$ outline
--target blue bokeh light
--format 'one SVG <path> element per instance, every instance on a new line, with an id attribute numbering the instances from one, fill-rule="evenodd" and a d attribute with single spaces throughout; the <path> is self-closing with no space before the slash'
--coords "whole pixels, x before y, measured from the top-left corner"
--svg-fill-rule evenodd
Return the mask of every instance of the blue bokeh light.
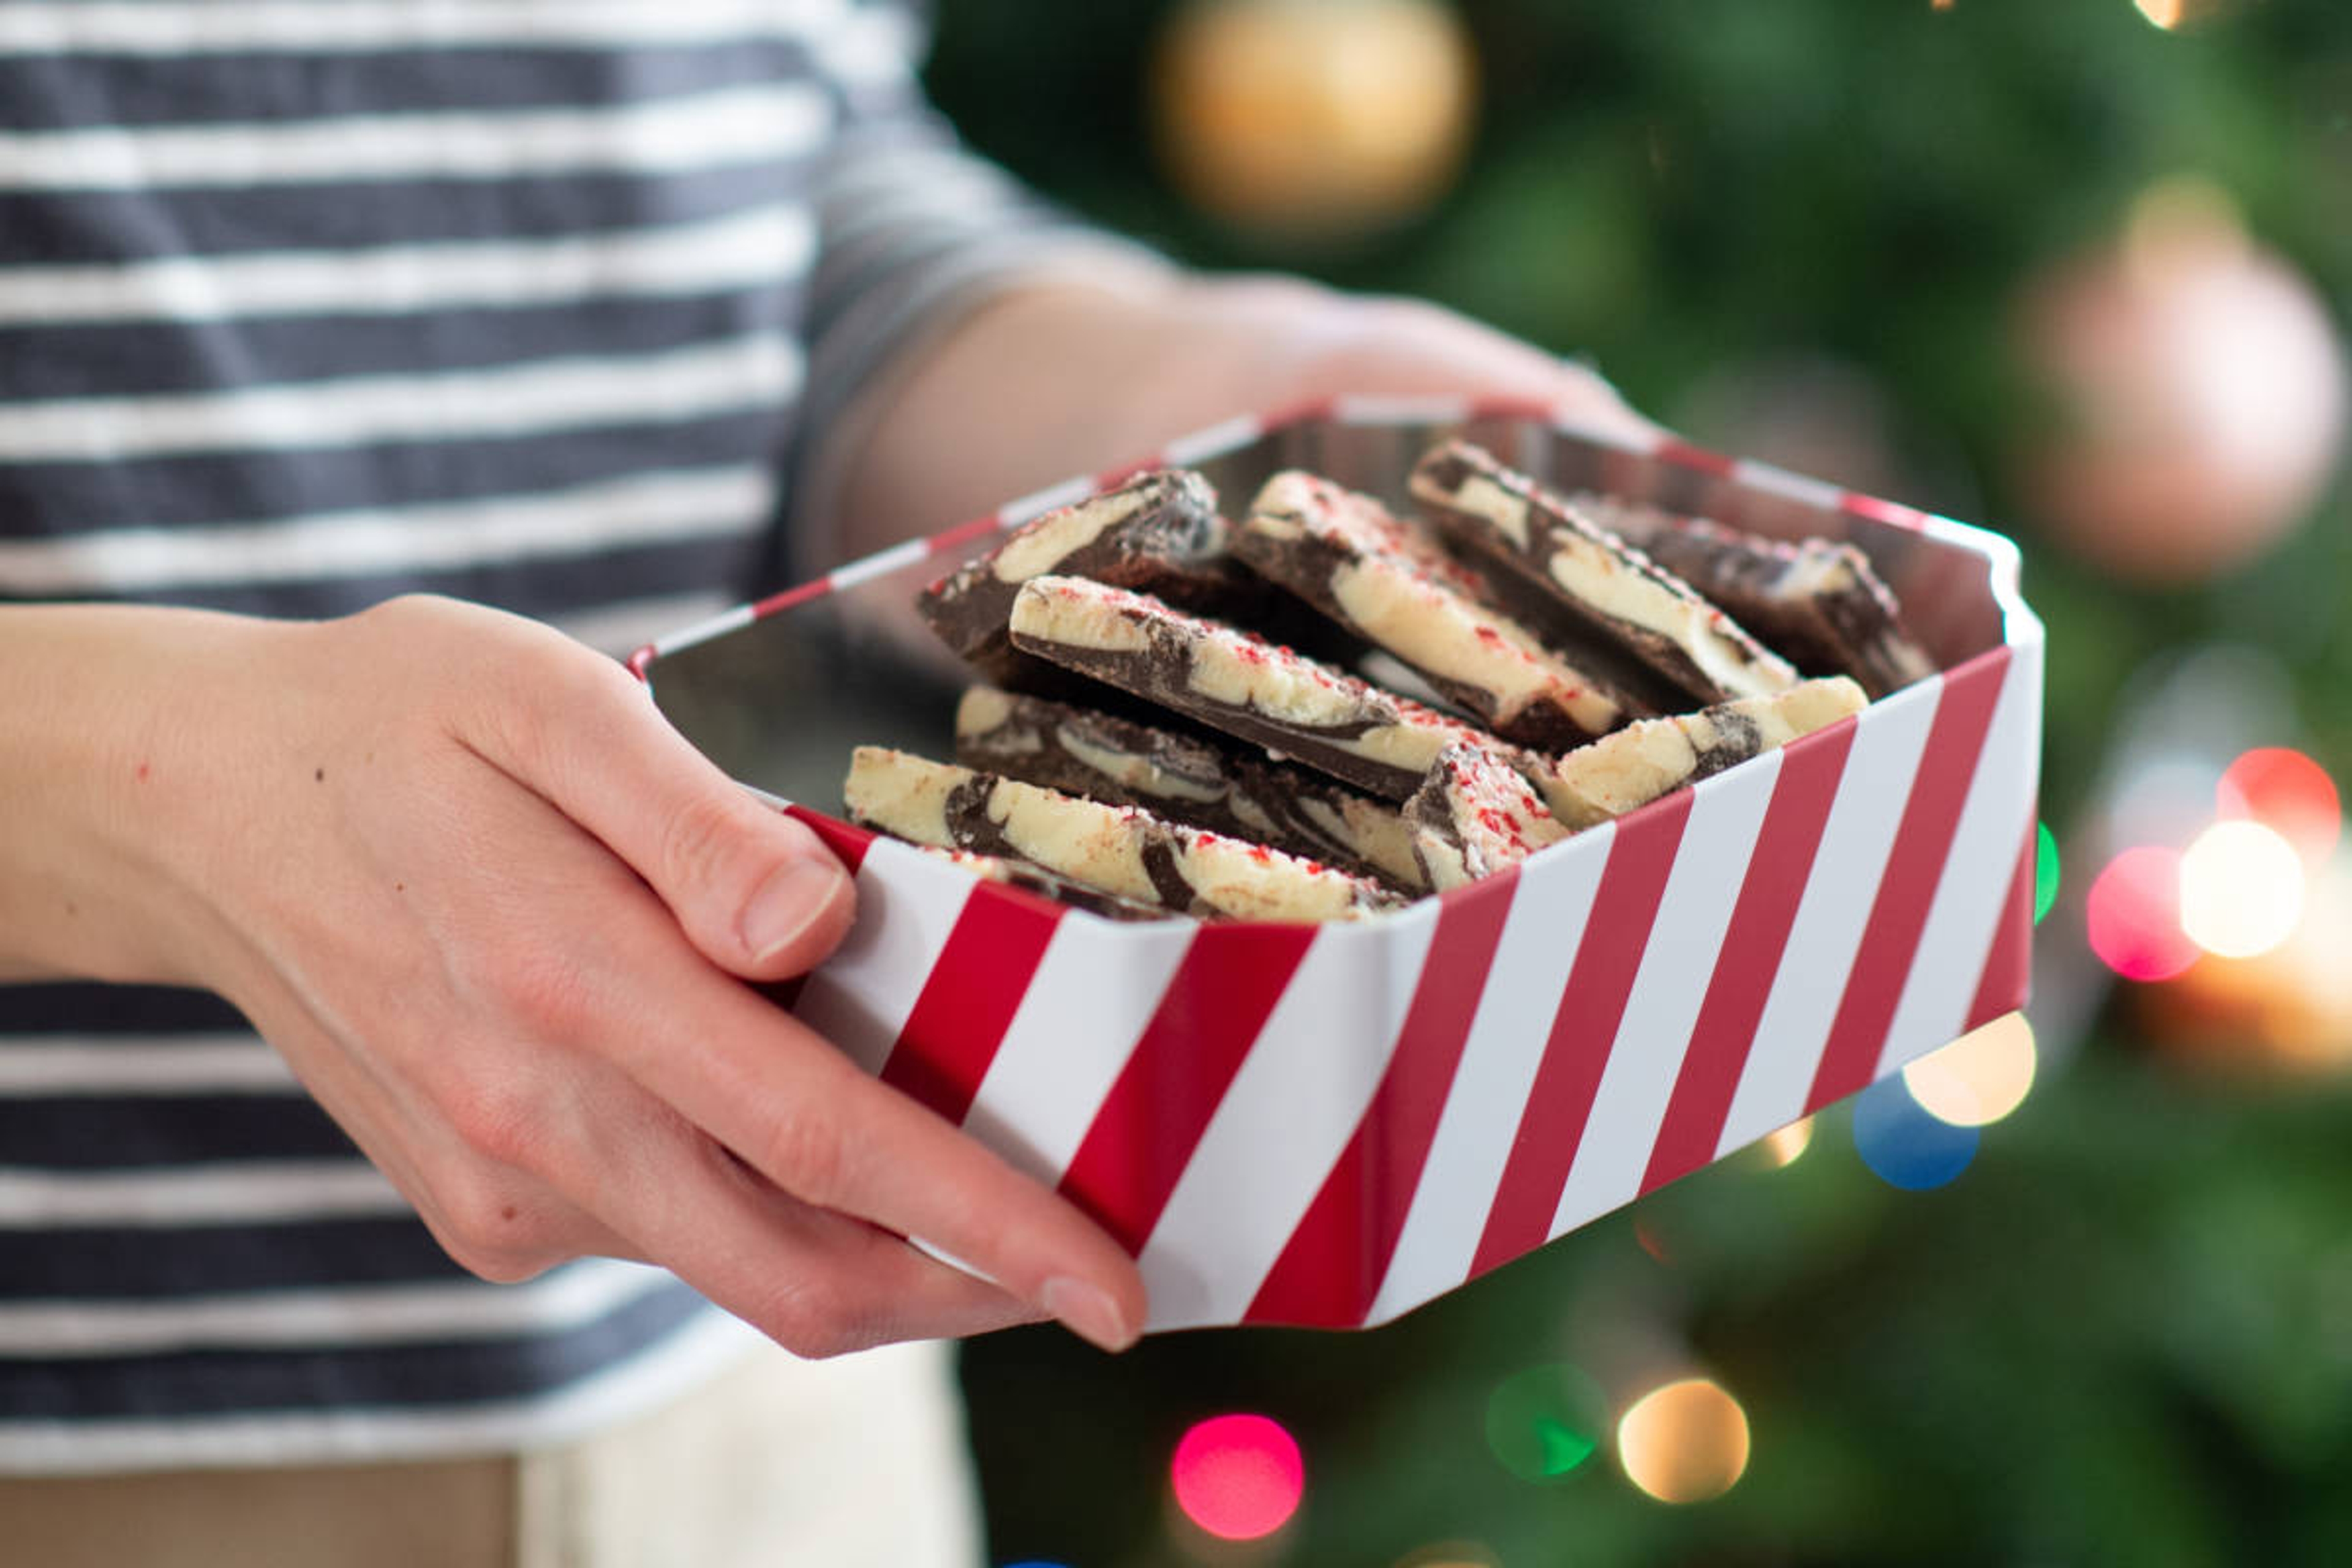
<path id="1" fill-rule="evenodd" d="M 1953 1125 L 1935 1117 L 1917 1103 L 1898 1074 L 1870 1086 L 1853 1102 L 1853 1134 L 1856 1150 L 1869 1168 L 1890 1185 L 1907 1191 L 1922 1191 L 1942 1186 L 1955 1179 L 1972 1161 L 1980 1139 L 1977 1128 Z"/>

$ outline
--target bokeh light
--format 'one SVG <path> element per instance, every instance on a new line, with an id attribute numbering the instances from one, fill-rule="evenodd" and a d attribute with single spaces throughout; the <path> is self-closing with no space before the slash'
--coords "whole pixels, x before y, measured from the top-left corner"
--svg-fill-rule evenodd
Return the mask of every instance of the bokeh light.
<path id="1" fill-rule="evenodd" d="M 1619 1458 L 1627 1476 L 1640 1489 L 1661 1501 L 1675 1503 L 1703 1502 L 1723 1495 L 1742 1477 L 1748 1459 L 1750 1440 L 1746 1415 L 1736 1399 L 1710 1379 L 1687 1379 L 1654 1389 L 1635 1402 L 1620 1420 L 1617 1435 Z"/>
<path id="2" fill-rule="evenodd" d="M 1945 1185 L 1958 1176 L 1974 1158 L 1979 1137 L 1975 1127 L 1956 1125 L 1932 1115 L 1914 1099 L 1900 1074 L 1879 1081 L 1862 1092 L 1853 1104 L 1853 1135 L 1857 1152 L 1870 1169 L 1889 1184 L 1906 1191 L 1925 1191 Z"/>
<path id="3" fill-rule="evenodd" d="M 2218 814 L 2226 820 L 2251 819 L 2266 825 L 2288 841 L 2308 865 L 2324 862 L 2339 837 L 2342 825 L 2340 795 L 2332 778 L 2315 761 L 2290 748 L 2262 748 L 2243 753 L 2224 771 L 2217 790 Z"/>
<path id="4" fill-rule="evenodd" d="M 1175 1500 L 1187 1517 L 1209 1534 L 1226 1540 L 1253 1540 L 1273 1533 L 1292 1517 L 1303 1496 L 1304 1467 L 1298 1445 L 1280 1424 L 1262 1415 L 1229 1414 L 1204 1419 L 1189 1429 L 1179 1442 L 1171 1468 Z"/>
<path id="5" fill-rule="evenodd" d="M 2148 981 L 2167 980 L 2186 971 L 2196 960 L 2200 950 L 2180 925 L 2180 853 L 2166 847 L 2142 847 L 2126 850 L 2110 862 L 2093 883 L 2086 899 L 2086 936 L 2093 952 L 2112 970 L 2127 980 Z"/>
<path id="6" fill-rule="evenodd" d="M 2200 948 L 2222 957 L 2251 958 L 2277 947 L 2292 934 L 2302 915 L 2305 892 L 2304 865 L 2292 846 L 2271 827 L 2250 819 L 2215 823 L 2198 837 L 2179 858 L 2180 925 L 2185 935 Z"/>
<path id="7" fill-rule="evenodd" d="M 1796 1161 L 1811 1144 L 1814 1129 L 1813 1118 L 1806 1117 L 1765 1135 L 1758 1145 L 1766 1163 L 1775 1168 L 1784 1168 Z"/>
<path id="8" fill-rule="evenodd" d="M 2035 896 L 2033 921 L 2037 926 L 2044 920 L 2054 903 L 2060 888 L 2061 868 L 2055 838 L 2046 822 L 2037 824 Z"/>
<path id="9" fill-rule="evenodd" d="M 1957 1126 L 1976 1127 L 1994 1122 L 2012 1112 L 2027 1095 L 2034 1077 L 2037 1053 L 2032 1029 L 2022 1013 L 2011 1013 L 1993 1020 L 1903 1068 L 1904 1084 L 1922 1109 L 1939 1120 Z"/>
<path id="10" fill-rule="evenodd" d="M 1496 1387 L 1486 1403 L 1485 1429 L 1487 1445 L 1499 1463 L 1518 1479 L 1535 1483 L 1556 1481 L 1571 1474 L 1593 1455 L 1605 1427 L 1605 1400 L 1596 1384 L 1573 1364 L 1556 1363 L 1529 1367 L 1513 1373 Z"/>

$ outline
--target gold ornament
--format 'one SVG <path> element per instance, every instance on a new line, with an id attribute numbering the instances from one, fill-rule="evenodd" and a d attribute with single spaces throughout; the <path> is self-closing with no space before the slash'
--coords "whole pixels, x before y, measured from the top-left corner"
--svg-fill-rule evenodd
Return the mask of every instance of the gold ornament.
<path id="1" fill-rule="evenodd" d="M 1450 186 L 1466 147 L 1476 86 L 1473 49 L 1456 14 L 1441 0 L 1194 0 L 1177 11 L 1158 46 L 1153 97 L 1159 146 L 1171 177 L 1191 201 L 1217 217 L 1274 237 L 1311 240 L 1344 237 L 1383 228 L 1422 212 Z"/>

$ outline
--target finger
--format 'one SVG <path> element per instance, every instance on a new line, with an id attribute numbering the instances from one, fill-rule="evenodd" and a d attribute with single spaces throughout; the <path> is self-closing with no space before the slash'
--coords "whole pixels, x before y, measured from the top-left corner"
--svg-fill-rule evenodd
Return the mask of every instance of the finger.
<path id="1" fill-rule="evenodd" d="M 1070 1205 L 913 1100 L 868 1076 L 804 1025 L 650 936 L 638 948 L 633 985 L 595 998 L 591 1006 L 606 1020 L 602 1047 L 635 1080 L 789 1195 L 934 1246 L 1099 1345 L 1123 1349 L 1144 1321 L 1144 1289 L 1133 1261 L 1116 1241 Z"/>
<path id="2" fill-rule="evenodd" d="M 1470 320 L 1415 300 L 1366 300 L 1367 328 L 1334 353 L 1323 371 L 1341 383 L 1334 390 L 1403 395 L 1456 394 L 1520 397 L 1552 405 L 1565 415 L 1604 431 L 1649 440 L 1664 433 L 1661 427 L 1632 408 L 1613 387 L 1591 367 L 1561 358 Z"/>
<path id="3" fill-rule="evenodd" d="M 963 1337 L 1038 1320 L 1039 1310 L 986 1281 L 925 1258 L 896 1236 L 849 1217 L 812 1207 L 788 1196 L 708 1139 L 683 1129 L 677 1139 L 639 1144 L 618 1182 L 606 1182 L 599 1202 L 609 1226 L 711 1300 L 802 1356 L 825 1356 L 910 1339 Z"/>
<path id="4" fill-rule="evenodd" d="M 567 676 L 560 718 L 551 704 L 524 716 L 504 705 L 460 737 L 596 837 L 653 888 L 697 949 L 713 963 L 745 978 L 776 980 L 804 972 L 825 958 L 846 932 L 855 914 L 854 885 L 838 861 L 811 829 L 749 795 L 679 735 L 652 703 L 648 691 L 617 667 L 567 642 L 560 654 Z"/>

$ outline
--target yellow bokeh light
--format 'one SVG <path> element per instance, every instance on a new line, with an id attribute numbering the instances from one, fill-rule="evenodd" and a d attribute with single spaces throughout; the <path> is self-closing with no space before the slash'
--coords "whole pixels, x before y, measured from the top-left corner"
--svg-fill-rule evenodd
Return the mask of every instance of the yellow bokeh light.
<path id="1" fill-rule="evenodd" d="M 2183 0 L 2135 0 L 2136 6 L 2153 25 L 2168 30 L 2176 26 L 2182 21 L 2186 7 Z"/>
<path id="2" fill-rule="evenodd" d="M 1773 1167 L 1783 1168 L 1794 1163 L 1809 1147 L 1813 1132 L 1813 1118 L 1808 1117 L 1768 1133 L 1758 1145 L 1766 1162 Z"/>
<path id="3" fill-rule="evenodd" d="M 1982 1126 L 2002 1119 L 2016 1109 L 2032 1087 L 2038 1058 L 2032 1026 L 2021 1012 L 1999 1017 L 1903 1068 L 1906 1086 L 1921 1107 L 1941 1121 L 1958 1126 Z"/>
<path id="4" fill-rule="evenodd" d="M 1625 1412 L 1619 1424 L 1617 1436 L 1620 1462 L 1629 1479 L 1643 1492 L 1665 1503 L 1691 1503 L 1709 1500 L 1727 1491 L 1744 1474 L 1749 1453 L 1749 1434 L 1746 1415 L 1738 1402 L 1712 1380 L 1694 1378 L 1666 1384 L 1643 1396 Z"/>
<path id="5" fill-rule="evenodd" d="M 2303 913 L 2305 889 L 2303 865 L 2294 847 L 2273 828 L 2250 819 L 2217 822 L 2201 833 L 2183 853 L 2180 864 L 2180 920 L 2182 930 L 2200 949 L 2221 957 L 2250 958 L 2275 949 L 2293 934 Z"/>

